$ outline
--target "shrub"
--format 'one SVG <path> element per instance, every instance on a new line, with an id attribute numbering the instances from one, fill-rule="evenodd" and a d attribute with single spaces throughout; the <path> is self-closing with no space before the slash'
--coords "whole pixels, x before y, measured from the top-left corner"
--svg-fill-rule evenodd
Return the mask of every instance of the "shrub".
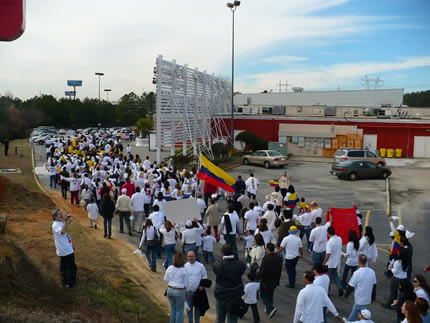
<path id="1" fill-rule="evenodd" d="M 253 150 L 258 143 L 259 138 L 258 138 L 256 134 L 250 131 L 244 131 L 240 133 L 235 137 L 236 142 L 237 141 L 240 141 L 244 143 L 245 143 L 245 150 Z"/>
<path id="2" fill-rule="evenodd" d="M 215 157 L 222 157 L 220 158 L 227 156 L 229 151 L 228 147 L 224 143 L 220 142 L 213 144 L 211 148 L 213 153 Z"/>

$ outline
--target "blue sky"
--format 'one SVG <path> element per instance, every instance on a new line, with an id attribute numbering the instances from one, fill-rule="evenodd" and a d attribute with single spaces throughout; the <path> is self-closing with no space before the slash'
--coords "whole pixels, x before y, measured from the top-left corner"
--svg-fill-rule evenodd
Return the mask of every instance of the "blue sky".
<path id="1" fill-rule="evenodd" d="M 161 54 L 167 59 L 225 77 L 231 77 L 231 13 L 226 6 L 227 0 L 175 0 L 153 1 L 130 0 L 122 2 L 115 0 L 76 0 L 72 3 L 56 0 L 26 1 L 26 30 L 20 38 L 13 42 L 0 42 L 0 94 L 10 93 L 23 99 L 42 94 L 51 94 L 60 99 L 68 88 L 65 82 L 69 79 L 83 80 L 83 87 L 78 89 L 77 98 L 98 97 L 98 80 L 94 72 L 104 72 L 100 87 L 113 89 L 108 98 L 115 100 L 132 91 L 138 93 L 155 90 L 152 79 L 156 57 Z M 236 23 L 235 90 L 245 93 L 278 90 L 278 81 L 310 90 L 363 89 L 360 80 L 366 75 L 384 80 L 383 88 L 404 88 L 406 92 L 430 89 L 430 0 L 243 0 L 235 15 Z"/>

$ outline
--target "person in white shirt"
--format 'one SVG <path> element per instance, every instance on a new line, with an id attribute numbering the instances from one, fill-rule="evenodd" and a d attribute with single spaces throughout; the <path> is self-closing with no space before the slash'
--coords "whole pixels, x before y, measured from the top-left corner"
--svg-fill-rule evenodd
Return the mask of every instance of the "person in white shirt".
<path id="1" fill-rule="evenodd" d="M 177 232 L 174 226 L 170 221 L 166 221 L 159 231 L 163 235 L 164 241 L 164 245 L 166 253 L 166 260 L 164 264 L 164 268 L 167 269 L 172 263 L 172 259 L 173 253 L 175 249 L 177 237 Z"/>
<path id="2" fill-rule="evenodd" d="M 262 218 L 267 220 L 267 224 L 268 228 L 272 233 L 276 240 L 277 236 L 277 229 L 275 225 L 276 219 L 277 219 L 277 215 L 275 213 L 274 208 L 275 206 L 271 204 L 270 203 L 267 207 L 267 211 L 264 214 Z"/>
<path id="3" fill-rule="evenodd" d="M 88 217 L 90 221 L 90 228 L 93 228 L 97 229 L 97 221 L 99 214 L 99 209 L 96 203 L 94 198 L 91 198 L 90 202 L 89 203 L 86 207 L 88 213 Z"/>
<path id="4" fill-rule="evenodd" d="M 395 299 L 397 299 L 398 295 L 398 291 L 401 280 L 407 280 L 407 270 L 408 264 L 406 252 L 404 248 L 400 248 L 399 254 L 395 254 L 388 268 L 391 271 L 393 275 L 391 279 L 390 286 L 390 295 L 387 303 L 383 304 L 383 307 L 387 308 L 391 308 L 391 305 Z"/>
<path id="5" fill-rule="evenodd" d="M 260 322 L 260 318 L 257 305 L 258 301 L 257 296 L 258 292 L 260 289 L 260 283 L 256 280 L 256 276 L 255 272 L 248 272 L 247 276 L 248 278 L 248 283 L 245 285 L 244 290 L 244 294 L 242 297 L 246 306 L 246 310 L 245 315 L 248 310 L 250 306 L 251 307 L 253 316 L 253 322 Z"/>
<path id="6" fill-rule="evenodd" d="M 50 176 L 50 186 L 52 189 L 53 185 L 55 189 L 57 185 L 57 168 L 54 163 L 55 162 L 51 162 L 47 168 L 48 172 Z"/>
<path id="7" fill-rule="evenodd" d="M 425 299 L 430 305 L 430 300 L 429 296 L 430 292 L 430 288 L 426 281 L 425 277 L 419 274 L 414 276 L 413 280 L 413 284 L 415 295 L 416 293 L 417 298 L 421 298 Z"/>
<path id="8" fill-rule="evenodd" d="M 182 233 L 181 243 L 184 251 L 184 254 L 188 254 L 188 251 L 196 251 L 196 231 L 199 230 L 200 232 L 199 228 L 195 228 L 192 221 L 188 219 L 185 223 L 185 228 Z"/>
<path id="9" fill-rule="evenodd" d="M 255 200 L 258 188 L 259 182 L 257 178 L 256 177 L 255 178 L 253 173 L 250 173 L 250 177 L 245 181 L 246 189 L 248 193 L 248 197 L 253 200 Z"/>
<path id="10" fill-rule="evenodd" d="M 279 251 L 280 255 L 285 248 L 285 265 L 289 280 L 288 288 L 295 288 L 296 272 L 296 266 L 300 257 L 301 259 L 303 256 L 303 251 L 301 239 L 295 235 L 299 232 L 296 226 L 291 226 L 289 232 L 288 230 L 289 235 L 284 238 L 281 243 Z"/>
<path id="11" fill-rule="evenodd" d="M 249 202 L 249 211 L 245 212 L 244 218 L 245 220 L 244 225 L 244 229 L 246 232 L 250 231 L 253 235 L 257 227 L 259 220 L 259 212 L 255 211 L 254 208 L 255 207 L 253 202 Z"/>
<path id="12" fill-rule="evenodd" d="M 255 263 L 258 265 L 258 268 L 261 267 L 262 260 L 265 255 L 265 245 L 263 237 L 261 234 L 256 234 L 254 237 L 254 244 L 250 252 L 251 260 L 251 265 Z"/>
<path id="13" fill-rule="evenodd" d="M 353 321 L 357 319 L 360 311 L 365 310 L 367 305 L 368 305 L 374 301 L 376 296 L 376 276 L 374 270 L 366 266 L 368 258 L 365 255 L 361 254 L 358 261 L 360 268 L 354 272 L 354 273 L 348 284 L 345 294 L 345 299 L 354 289 L 354 304 L 351 312 L 348 318 L 348 321 Z"/>
<path id="14" fill-rule="evenodd" d="M 213 236 L 209 234 L 205 233 L 205 235 L 206 236 L 202 237 L 203 248 L 202 246 L 205 262 L 206 263 L 211 263 L 215 262 L 215 258 L 213 252 L 214 245 L 216 242 L 216 238 Z"/>
<path id="15" fill-rule="evenodd" d="M 160 209 L 158 205 L 154 205 L 153 207 L 153 211 L 149 216 L 149 218 L 153 223 L 156 228 L 159 229 L 161 228 L 165 221 L 164 215 L 159 211 Z"/>
<path id="16" fill-rule="evenodd" d="M 276 243 L 276 240 L 272 232 L 272 231 L 269 230 L 267 225 L 267 221 L 264 217 L 263 219 L 261 219 L 260 223 L 257 229 L 254 233 L 255 235 L 257 234 L 261 234 L 264 240 L 264 244 L 267 245 L 268 242 Z"/>
<path id="17" fill-rule="evenodd" d="M 191 250 L 187 252 L 188 261 L 185 265 L 185 269 L 186 269 L 188 273 L 189 285 L 189 294 L 187 300 L 188 307 L 187 312 L 188 322 L 193 323 L 193 308 L 194 310 L 194 323 L 200 323 L 200 312 L 198 307 L 193 306 L 194 300 L 194 295 L 197 289 L 205 289 L 200 284 L 201 279 L 207 279 L 207 273 L 205 267 L 200 262 L 196 261 L 196 256 L 195 252 Z"/>
<path id="18" fill-rule="evenodd" d="M 310 235 L 309 240 L 312 244 L 312 264 L 314 265 L 318 263 L 323 264 L 326 254 L 327 236 L 327 229 L 331 226 L 331 222 L 327 222 L 322 226 L 322 218 L 318 216 L 315 220 L 316 227 L 312 230 Z"/>
<path id="19" fill-rule="evenodd" d="M 296 305 L 293 323 L 316 323 L 323 322 L 323 307 L 327 307 L 330 312 L 340 321 L 343 322 L 343 318 L 339 314 L 323 288 L 317 285 L 313 284 L 315 275 L 311 272 L 307 270 L 304 275 L 304 282 L 305 286 L 299 293 L 297 297 Z"/>
<path id="20" fill-rule="evenodd" d="M 201 223 L 203 223 L 205 212 L 205 211 L 207 207 L 205 202 L 202 197 L 203 197 L 202 194 L 198 194 L 197 197 L 197 203 L 200 211 L 201 217 Z"/>
<path id="21" fill-rule="evenodd" d="M 322 265 L 322 263 L 318 263 L 313 266 L 312 271 L 315 275 L 314 284 L 319 286 L 323 288 L 327 295 L 329 294 L 329 290 L 330 280 L 329 276 L 327 272 L 327 267 Z M 325 305 L 323 308 L 323 319 L 324 317 L 323 323 L 327 323 L 327 308 Z"/>
<path id="22" fill-rule="evenodd" d="M 52 228 L 56 249 L 56 253 L 60 258 L 60 267 L 61 283 L 61 287 L 66 288 L 70 288 L 74 287 L 75 282 L 76 278 L 77 267 L 75 263 L 74 246 L 73 248 L 72 240 L 69 234 L 67 234 L 67 230 L 71 216 L 70 214 L 67 214 L 60 209 L 55 209 L 52 213 L 52 217 L 53 221 Z"/>
<path id="23" fill-rule="evenodd" d="M 342 296 L 344 292 L 339 278 L 337 269 L 340 264 L 342 248 L 342 239 L 336 235 L 334 227 L 330 227 L 326 230 L 329 237 L 327 244 L 326 255 L 324 260 L 323 265 L 327 265 L 329 274 L 331 279 L 335 284 L 338 289 L 339 296 Z"/>
<path id="24" fill-rule="evenodd" d="M 183 197 L 183 192 L 181 188 L 181 186 L 180 184 L 176 184 L 174 189 L 171 195 L 172 199 L 179 200 L 181 200 Z"/>
<path id="25" fill-rule="evenodd" d="M 145 202 L 145 198 L 144 194 L 141 193 L 141 190 L 139 186 L 135 186 L 137 187 L 135 188 L 136 192 L 132 195 L 131 199 L 131 203 L 133 210 L 132 212 L 133 218 L 131 225 L 132 230 L 141 233 L 143 228 L 144 206 Z"/>
<path id="26" fill-rule="evenodd" d="M 61 176 L 61 179 L 66 181 L 70 183 L 71 200 L 71 204 L 74 205 L 75 204 L 78 208 L 79 206 L 79 189 L 80 189 L 78 176 L 79 175 L 75 172 L 74 171 L 72 177 L 68 178 Z"/>
<path id="27" fill-rule="evenodd" d="M 147 219 L 143 229 L 141 239 L 139 245 L 140 250 L 145 244 L 146 250 L 145 254 L 149 264 L 150 269 L 154 272 L 156 272 L 156 262 L 158 245 L 159 245 L 161 241 L 160 239 L 160 235 L 157 229 L 153 224 L 152 219 Z"/>
<path id="28" fill-rule="evenodd" d="M 223 234 L 225 242 L 231 246 L 233 250 L 236 260 L 238 257 L 236 239 L 236 234 L 239 233 L 239 236 L 242 237 L 242 230 L 240 220 L 237 214 L 234 209 L 234 206 L 231 202 L 227 207 L 227 211 L 224 215 L 221 220 L 220 226 L 220 230 L 221 234 Z"/>
<path id="29" fill-rule="evenodd" d="M 189 285 L 188 272 L 184 267 L 185 261 L 185 255 L 181 252 L 176 253 L 171 266 L 169 266 L 165 273 L 164 277 L 164 281 L 168 284 L 167 292 L 167 296 L 169 300 L 170 306 L 170 322 L 184 322 L 184 310 L 185 300 L 188 296 Z"/>
<path id="30" fill-rule="evenodd" d="M 369 262 L 369 264 L 375 263 L 377 259 L 378 255 L 374 236 L 372 227 L 368 226 L 366 226 L 364 230 L 364 234 L 362 238 L 360 240 L 359 252 L 360 254 L 364 254 L 366 255 Z"/>
<path id="31" fill-rule="evenodd" d="M 346 252 L 341 254 L 347 259 L 344 266 L 343 273 L 341 283 L 343 289 L 347 288 L 346 287 L 346 283 L 349 271 L 351 270 L 351 277 L 358 266 L 359 248 L 359 241 L 355 230 L 349 230 L 349 240 L 346 247 Z"/>
<path id="32" fill-rule="evenodd" d="M 307 250 L 310 254 L 312 249 L 311 245 L 310 236 L 312 228 L 312 224 L 313 216 L 309 211 L 298 216 L 296 215 L 293 216 L 295 220 L 299 221 L 302 225 L 302 227 L 300 231 L 300 238 L 301 240 L 306 233 L 307 245 Z"/>
<path id="33" fill-rule="evenodd" d="M 151 161 L 149 160 L 149 156 L 146 156 L 146 160 L 143 163 L 144 168 L 146 171 L 150 170 L 151 166 Z"/>

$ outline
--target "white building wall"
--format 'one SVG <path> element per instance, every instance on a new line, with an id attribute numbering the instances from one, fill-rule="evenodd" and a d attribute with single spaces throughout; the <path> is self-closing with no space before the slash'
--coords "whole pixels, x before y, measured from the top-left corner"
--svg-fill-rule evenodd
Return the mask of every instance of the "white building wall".
<path id="1" fill-rule="evenodd" d="M 322 91 L 271 93 L 241 94 L 236 94 L 234 98 L 235 105 L 284 106 L 309 106 L 318 105 L 343 107 L 341 106 L 354 107 L 379 107 L 382 105 L 401 106 L 403 99 L 404 89 L 378 89 L 374 90 L 360 90 L 338 91 Z"/>

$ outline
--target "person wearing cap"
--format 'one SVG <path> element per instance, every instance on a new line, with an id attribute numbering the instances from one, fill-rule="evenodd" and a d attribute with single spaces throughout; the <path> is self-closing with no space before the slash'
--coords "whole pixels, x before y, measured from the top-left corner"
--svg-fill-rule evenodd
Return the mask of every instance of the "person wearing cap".
<path id="1" fill-rule="evenodd" d="M 323 210 L 318 206 L 318 202 L 317 201 L 313 201 L 310 203 L 310 207 L 312 216 L 312 221 L 314 222 L 317 220 L 315 219 L 319 217 L 321 218 Z"/>
<path id="2" fill-rule="evenodd" d="M 118 199 L 116 203 L 116 211 L 119 211 L 120 231 L 120 233 L 123 233 L 123 228 L 124 220 L 127 227 L 128 232 L 130 236 L 132 235 L 131 228 L 130 219 L 130 215 L 133 210 L 131 202 L 131 198 L 127 195 L 127 189 L 122 187 L 121 191 L 121 195 Z"/>
<path id="3" fill-rule="evenodd" d="M 278 253 L 281 254 L 285 248 L 285 265 L 289 280 L 288 288 L 295 288 L 296 272 L 296 266 L 300 257 L 301 259 L 303 256 L 303 251 L 301 238 L 297 237 L 298 230 L 296 226 L 291 226 L 289 232 L 288 230 L 289 235 L 284 238 L 281 243 Z"/>
<path id="4" fill-rule="evenodd" d="M 348 318 L 348 321 L 354 321 L 358 318 L 358 314 L 363 310 L 366 310 L 366 307 L 374 301 L 376 297 L 376 276 L 374 270 L 368 267 L 367 266 L 367 258 L 365 255 L 361 254 L 358 259 L 359 267 L 353 274 L 347 286 L 345 294 L 346 299 L 353 290 L 354 292 L 354 304 L 351 312 Z"/>
<path id="5" fill-rule="evenodd" d="M 345 323 L 374 323 L 373 319 L 372 321 L 371 318 L 371 313 L 369 310 L 365 309 L 363 310 L 361 310 L 358 315 L 359 316 L 359 320 L 358 321 L 354 321 L 344 320 Z"/>
<path id="6" fill-rule="evenodd" d="M 323 322 L 323 308 L 326 307 L 339 321 L 343 322 L 343 318 L 339 314 L 323 288 L 313 283 L 315 276 L 311 271 L 306 271 L 304 274 L 304 282 L 305 286 L 298 294 L 297 298 L 293 323 L 308 323 Z"/>
<path id="7" fill-rule="evenodd" d="M 60 263 L 61 287 L 66 288 L 71 288 L 75 286 L 77 267 L 75 261 L 74 249 L 70 235 L 67 232 L 67 230 L 71 216 L 67 214 L 60 209 L 56 209 L 52 211 L 52 217 L 53 221 L 52 228 L 56 249 L 56 253 L 60 258 Z"/>

